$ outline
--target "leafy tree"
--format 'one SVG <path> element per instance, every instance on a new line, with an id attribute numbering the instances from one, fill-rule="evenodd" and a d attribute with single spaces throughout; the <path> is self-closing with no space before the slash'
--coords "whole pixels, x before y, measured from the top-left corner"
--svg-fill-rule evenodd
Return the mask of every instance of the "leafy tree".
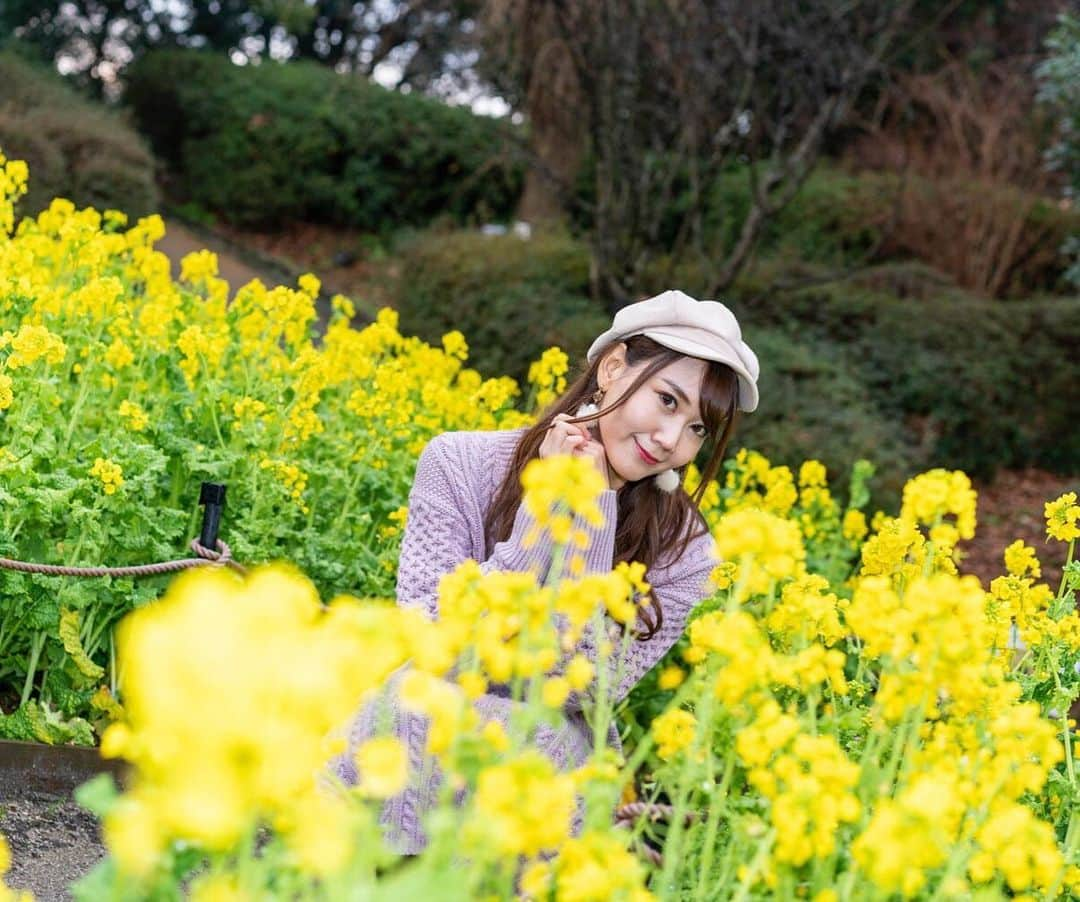
<path id="1" fill-rule="evenodd" d="M 541 0 L 493 0 L 485 20 L 488 30 L 484 68 L 498 88 L 522 107 L 529 121 L 538 169 L 567 198 L 574 198 L 571 179 L 575 157 L 592 161 L 594 196 L 577 199 L 590 223 L 597 291 L 616 308 L 637 298 L 643 272 L 661 254 L 698 263 L 713 293 L 729 285 L 747 260 L 766 222 L 791 200 L 816 163 L 825 143 L 893 48 L 913 0 L 884 3 L 876 0 Z M 746 162 L 751 199 L 750 208 L 738 223 L 715 207 L 713 193 L 720 174 Z M 578 135 L 579 144 L 571 154 L 552 134 Z"/>
<path id="2" fill-rule="evenodd" d="M 1049 152 L 1048 161 L 1051 168 L 1066 174 L 1069 180 L 1065 188 L 1066 201 L 1075 205 L 1080 199 L 1080 17 L 1066 14 L 1060 18 L 1059 26 L 1046 43 L 1051 55 L 1036 69 L 1040 83 L 1040 98 L 1058 112 L 1058 139 Z M 1080 286 L 1080 236 L 1074 235 L 1069 238 L 1064 249 L 1076 261 L 1067 274 L 1072 283 Z"/>
<path id="3" fill-rule="evenodd" d="M 256 60 L 263 57 L 311 59 L 339 69 L 369 75 L 383 62 L 393 63 L 400 74 L 397 85 L 420 89 L 450 89 L 459 82 L 476 59 L 470 48 L 472 21 L 481 0 L 192 0 L 7 0 L 0 4 L 0 32 L 37 47 L 42 55 L 98 92 L 107 91 L 124 67 L 150 48 L 166 46 L 200 47 L 220 50 L 240 59 Z"/>

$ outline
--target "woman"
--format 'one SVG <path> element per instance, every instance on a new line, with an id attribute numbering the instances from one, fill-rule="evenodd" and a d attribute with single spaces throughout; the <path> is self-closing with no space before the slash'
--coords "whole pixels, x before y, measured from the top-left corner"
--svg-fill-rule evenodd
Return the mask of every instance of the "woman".
<path id="1" fill-rule="evenodd" d="M 621 700 L 678 639 L 694 606 L 709 594 L 708 578 L 716 564 L 712 540 L 697 507 L 706 485 L 717 472 L 739 410 L 752 411 L 757 407 L 758 362 L 730 311 L 721 303 L 696 300 L 681 292 L 669 291 L 619 310 L 610 329 L 592 342 L 585 371 L 531 428 L 481 433 L 447 433 L 434 438 L 423 451 L 417 466 L 400 557 L 397 588 L 398 605 L 421 608 L 430 618 L 438 618 L 437 588 L 440 578 L 471 557 L 486 571 L 532 571 L 549 580 L 551 542 L 525 542 L 534 522 L 522 503 L 521 473 L 530 460 L 563 453 L 592 459 L 608 483 L 600 499 L 605 525 L 588 531 L 590 541 L 583 553 L 586 572 L 606 572 L 622 561 L 643 562 L 651 593 L 619 669 L 611 701 Z M 410 773 L 423 775 L 385 806 L 382 819 L 390 844 L 403 854 L 417 854 L 426 843 L 419 819 L 437 798 L 438 772 L 424 762 L 427 719 L 392 704 L 393 730 L 409 747 Z M 594 740 L 576 697 L 570 696 L 563 729 L 540 728 L 535 744 L 561 768 L 574 768 L 587 759 Z M 363 709 L 352 729 L 350 752 L 338 760 L 337 771 L 346 784 L 358 780 L 351 749 L 376 732 L 376 704 Z M 494 687 L 474 703 L 481 721 L 496 719 L 506 726 L 513 702 Z M 693 499 L 681 487 L 685 469 L 709 438 L 715 445 Z M 607 740 L 617 748 L 619 740 L 612 727 Z"/>

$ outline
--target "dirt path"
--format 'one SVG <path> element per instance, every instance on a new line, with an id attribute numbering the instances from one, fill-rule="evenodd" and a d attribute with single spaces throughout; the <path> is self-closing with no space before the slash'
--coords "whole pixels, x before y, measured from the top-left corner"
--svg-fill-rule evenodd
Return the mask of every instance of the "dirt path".
<path id="1" fill-rule="evenodd" d="M 182 223 L 174 219 L 167 219 L 165 237 L 156 244 L 156 248 L 168 256 L 172 264 L 172 274 L 175 279 L 179 276 L 181 259 L 188 254 L 203 249 L 209 249 L 218 256 L 219 275 L 228 281 L 233 290 L 257 278 L 269 286 L 280 283 L 280 273 L 271 273 L 263 269 L 257 269 L 241 259 L 229 248 L 221 242 L 202 234 L 197 234 Z"/>
<path id="2" fill-rule="evenodd" d="M 340 292 L 350 295 L 357 309 L 354 325 L 359 326 L 374 319 L 378 307 L 363 299 L 352 295 L 350 289 L 355 287 L 329 264 L 313 266 L 308 261 L 283 254 L 271 241 L 272 236 L 258 236 L 221 229 L 215 231 L 190 226 L 174 218 L 166 218 L 166 234 L 155 246 L 170 259 L 172 277 L 179 277 L 181 259 L 188 254 L 203 249 L 213 250 L 218 259 L 219 275 L 228 282 L 232 291 L 257 278 L 269 288 L 281 284 L 295 286 L 297 278 L 304 272 L 312 271 L 325 283 L 316 304 L 318 319 L 314 325 L 315 333 L 321 335 L 330 316 L 332 294 Z"/>

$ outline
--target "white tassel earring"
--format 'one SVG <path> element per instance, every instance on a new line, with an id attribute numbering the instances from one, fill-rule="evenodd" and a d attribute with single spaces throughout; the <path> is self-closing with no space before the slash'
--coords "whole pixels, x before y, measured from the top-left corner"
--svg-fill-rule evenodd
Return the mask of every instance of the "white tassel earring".
<path id="1" fill-rule="evenodd" d="M 677 490 L 681 483 L 679 473 L 674 469 L 667 469 L 654 477 L 654 483 L 658 489 L 667 493 L 671 493 Z"/>
<path id="2" fill-rule="evenodd" d="M 604 390 L 598 389 L 592 396 L 591 400 L 581 405 L 575 413 L 575 417 L 578 418 L 595 415 L 600 411 L 599 404 L 603 402 Z"/>

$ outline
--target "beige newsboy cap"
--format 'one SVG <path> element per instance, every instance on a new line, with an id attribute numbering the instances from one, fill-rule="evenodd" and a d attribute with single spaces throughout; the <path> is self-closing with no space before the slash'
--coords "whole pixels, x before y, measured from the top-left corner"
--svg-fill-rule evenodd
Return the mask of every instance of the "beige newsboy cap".
<path id="1" fill-rule="evenodd" d="M 757 356 L 742 339 L 740 326 L 731 311 L 724 304 L 714 301 L 699 301 L 678 290 L 668 290 L 654 297 L 628 305 L 616 313 L 611 328 L 599 336 L 588 349 L 587 358 L 590 363 L 608 346 L 633 336 L 644 335 L 667 347 L 687 355 L 727 364 L 738 376 L 739 391 L 738 407 L 745 412 L 755 411 L 759 400 L 757 382 L 760 370 Z"/>

